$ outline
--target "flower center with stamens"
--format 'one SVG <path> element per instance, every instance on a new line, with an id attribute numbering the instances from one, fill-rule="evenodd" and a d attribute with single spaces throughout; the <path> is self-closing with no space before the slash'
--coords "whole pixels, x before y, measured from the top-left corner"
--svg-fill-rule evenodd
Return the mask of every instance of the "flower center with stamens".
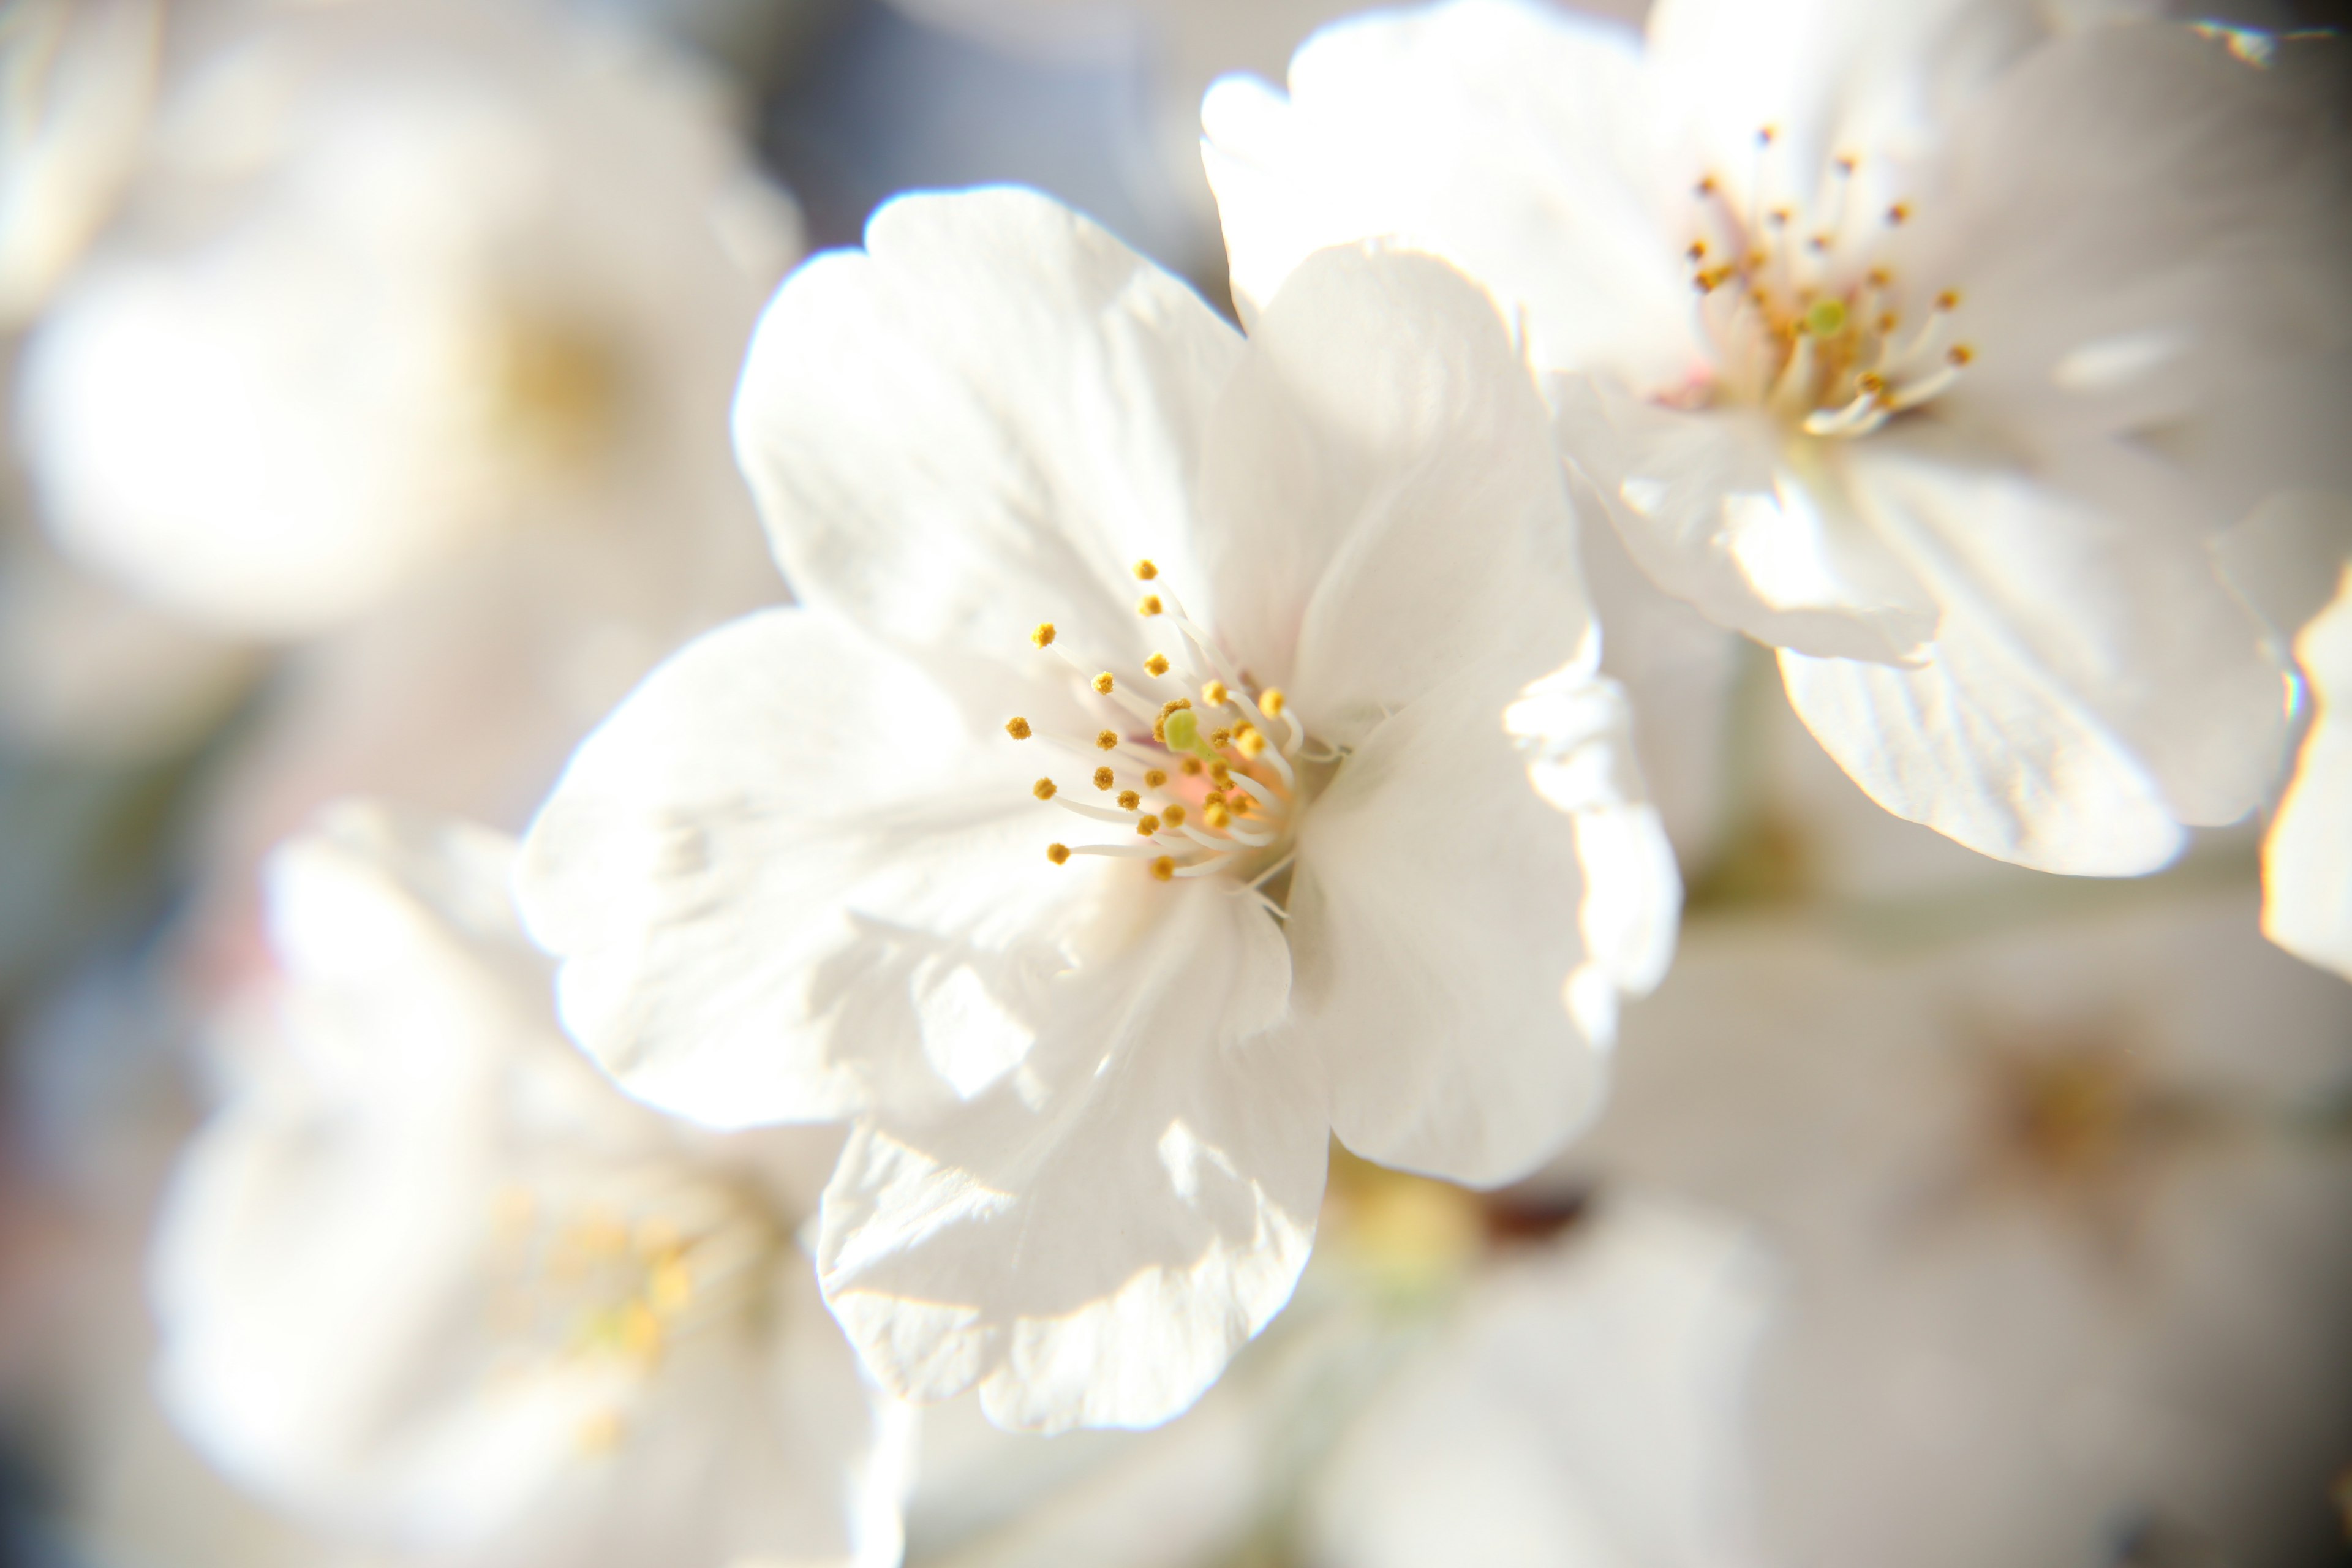
<path id="1" fill-rule="evenodd" d="M 702 1171 L 661 1167 L 593 1178 L 595 1196 L 583 1200 L 572 1182 L 560 1184 L 560 1197 L 526 1182 L 501 1190 L 492 1213 L 493 1271 L 488 1308 L 494 1344 L 491 1379 L 524 1375 L 557 1363 L 600 1363 L 634 1380 L 652 1373 L 671 1347 L 696 1335 L 748 1322 L 765 1309 L 768 1270 L 783 1242 L 762 1202 Z M 591 1417 L 578 1436 L 584 1449 L 608 1449 L 622 1435 L 622 1414 L 613 1409 Z"/>
<path id="2" fill-rule="evenodd" d="M 1758 132 L 1758 163 L 1745 206 L 1711 174 L 1695 185 L 1694 236 L 1685 253 L 1697 293 L 1702 327 L 1715 353 L 1715 376 L 1705 384 L 1670 394 L 1663 401 L 1682 405 L 1726 402 L 1761 407 L 1807 437 L 1849 439 L 1872 433 L 1902 413 L 1921 407 L 1951 388 L 1976 356 L 1953 332 L 1962 297 L 1948 287 L 1919 305 L 1882 256 L 1889 237 L 1915 216 L 1906 202 L 1865 214 L 1853 195 L 1859 160 L 1848 155 L 1835 159 L 1816 198 L 1804 200 L 1776 179 L 1778 134 L 1769 126 Z"/>
<path id="3" fill-rule="evenodd" d="M 1328 761 L 1309 754 L 1307 730 L 1281 690 L 1257 685 L 1225 658 L 1210 634 L 1188 616 L 1171 590 L 1163 585 L 1138 600 L 1138 615 L 1167 625 L 1176 636 L 1168 648 L 1152 653 L 1131 671 L 1101 668 L 1067 650 L 1052 623 L 1040 625 L 1031 636 L 1034 647 L 1069 663 L 1080 696 L 1104 725 L 1089 736 L 1043 735 L 1026 717 L 1013 716 L 1003 728 L 1013 741 L 1041 739 L 1075 755 L 1072 766 L 1035 780 L 1034 798 L 1104 828 L 1097 842 L 1051 842 L 1046 856 L 1058 866 L 1082 855 L 1133 859 L 1160 882 L 1223 875 L 1262 887 L 1289 865 L 1297 816 L 1328 775 Z M 1154 584 L 1160 571 L 1149 560 L 1135 564 L 1137 579 Z"/>

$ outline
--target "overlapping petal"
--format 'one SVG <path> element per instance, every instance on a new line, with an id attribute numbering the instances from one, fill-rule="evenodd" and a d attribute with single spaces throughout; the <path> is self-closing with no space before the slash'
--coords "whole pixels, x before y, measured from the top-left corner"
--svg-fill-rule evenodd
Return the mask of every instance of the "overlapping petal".
<path id="1" fill-rule="evenodd" d="M 1488 296 L 1448 265 L 1426 257 L 1345 247 L 1320 253 L 1302 266 L 1261 316 L 1247 355 L 1209 420 L 1196 552 L 1207 579 L 1210 618 L 1236 664 L 1283 688 L 1325 743 L 1345 746 L 1469 667 L 1502 663 L 1528 681 L 1577 658 L 1591 663 L 1591 618 L 1574 560 L 1574 523 L 1538 401 Z"/>
<path id="2" fill-rule="evenodd" d="M 1179 575 L 1208 407 L 1244 352 L 1241 339 L 1192 290 L 1076 214 L 1033 192 L 1008 188 L 894 200 L 871 219 L 865 250 L 827 253 L 803 268 L 771 306 L 753 341 L 735 412 L 738 447 L 783 571 L 803 600 L 849 615 L 874 634 L 915 644 L 1011 654 L 1024 650 L 1032 626 L 1052 619 L 1094 658 L 1141 659 L 1131 562 L 1158 552 Z"/>
<path id="3" fill-rule="evenodd" d="M 832 1308 L 885 1385 L 915 1399 L 939 1399 L 977 1384 L 991 1416 L 1003 1426 L 1050 1431 L 1073 1425 L 1153 1426 L 1188 1406 L 1287 1299 L 1308 1253 L 1324 1177 L 1326 1109 L 1315 1063 L 1267 1032 L 1284 1010 L 1291 961 L 1276 923 L 1245 889 L 1207 885 L 1143 913 L 1147 928 L 1109 937 L 1114 949 L 1054 980 L 1044 1032 L 1024 1068 L 975 1099 L 927 1115 L 886 1108 L 856 1131 L 825 1200 L 819 1256 Z"/>
<path id="4" fill-rule="evenodd" d="M 2273 942 L 2299 956 L 2352 978 L 2352 571 L 2345 572 L 2337 596 L 2296 637 L 2295 650 L 2315 703 L 2311 724 L 2263 848 L 2263 931 Z"/>
<path id="5" fill-rule="evenodd" d="M 971 712 L 929 671 L 820 610 L 775 610 L 710 632 L 656 672 L 582 748 L 526 839 L 517 890 L 533 940 L 566 959 L 559 984 L 565 1027 L 641 1099 L 713 1125 L 844 1119 L 938 1072 L 968 1086 L 1018 1059 L 1029 1037 L 1022 995 L 1065 962 L 1057 941 L 1083 904 L 1083 873 L 1047 866 L 1028 781 L 1037 760 L 1005 742 L 995 710 Z M 923 1030 L 919 1015 L 926 997 L 961 1006 L 966 1027 Z M 1050 691 L 1030 690 L 1032 710 L 1045 723 L 1057 713 Z M 1025 691 L 1006 675 L 996 691 Z"/>
<path id="6" fill-rule="evenodd" d="M 1673 884 L 1670 856 L 1653 815 L 1632 829 L 1649 837 L 1649 853 L 1624 861 L 1597 842 L 1586 859 L 1582 816 L 1635 805 L 1615 790 L 1571 790 L 1568 755 L 1580 743 L 1615 757 L 1622 710 L 1565 714 L 1547 741 L 1559 805 L 1529 789 L 1529 758 L 1498 719 L 1519 684 L 1489 669 L 1468 670 L 1382 724 L 1356 752 L 1302 828 L 1290 912 L 1299 1043 L 1320 1057 L 1331 1086 L 1333 1130 L 1351 1150 L 1374 1161 L 1485 1184 L 1526 1173 L 1597 1107 L 1619 990 L 1654 980 L 1660 964 L 1622 959 L 1668 937 L 1643 893 Z M 1522 708 L 1523 728 L 1540 721 Z"/>
<path id="7" fill-rule="evenodd" d="M 1361 18 L 1318 33 L 1293 59 L 1287 97 L 1247 78 L 1221 80 L 1203 102 L 1204 155 L 1224 221 L 1236 298 L 1247 317 L 1271 300 L 1287 275 L 1318 248 L 1382 236 L 1448 257 L 1524 313 L 1538 363 L 1601 364 L 1645 383 L 1678 378 L 1698 353 L 1672 241 L 1656 227 L 1653 152 L 1640 130 L 1643 89 L 1638 39 L 1622 26 L 1508 0 L 1457 0 L 1451 5 Z"/>

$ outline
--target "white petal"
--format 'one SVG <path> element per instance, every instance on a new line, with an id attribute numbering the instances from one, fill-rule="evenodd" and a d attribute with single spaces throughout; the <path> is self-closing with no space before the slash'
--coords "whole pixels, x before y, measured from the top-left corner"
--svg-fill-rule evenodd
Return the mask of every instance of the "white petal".
<path id="1" fill-rule="evenodd" d="M 1292 60 L 1289 98 L 1246 78 L 1223 79 L 1204 101 L 1205 153 L 1231 255 L 1234 290 L 1246 320 L 1268 304 L 1290 271 L 1319 247 L 1384 236 L 1448 258 L 1492 287 L 1509 310 L 1522 309 L 1538 364 L 1612 367 L 1644 384 L 1678 377 L 1696 352 L 1686 282 L 1676 258 L 1681 241 L 1655 221 L 1637 40 L 1624 28 L 1512 0 L 1460 0 L 1456 4 L 1363 17 L 1319 32 Z"/>
<path id="2" fill-rule="evenodd" d="M 1464 1561 L 1504 1568 L 1740 1563 L 1748 1560 L 1744 1397 L 1748 1362 L 1767 1325 L 1770 1273 L 1761 1251 L 1730 1223 L 1654 1199 L 1610 1194 L 1597 1215 L 1543 1250 L 1506 1263 L 1471 1287 L 1458 1314 L 1350 1426 L 1315 1484 L 1310 1518 L 1319 1560 L 1380 1568 Z"/>
<path id="3" fill-rule="evenodd" d="M 1836 155 L 1863 152 L 1864 185 L 1878 203 L 1902 193 L 1869 185 L 1881 162 L 1906 169 L 1939 147 L 1957 109 L 2049 33 L 2044 6 L 2036 0 L 1909 0 L 1895 5 L 1870 0 L 1784 0 L 1763 5 L 1738 0 L 1658 0 L 1649 19 L 1651 110 L 1675 129 L 1675 148 L 1690 177 L 1709 170 L 1744 202 L 1759 205 L 1786 193 L 1809 198 Z M 1769 152 L 1759 156 L 1756 136 L 1768 126 L 1775 135 Z"/>
<path id="4" fill-rule="evenodd" d="M 1784 441 L 1763 418 L 1745 414 L 1682 412 L 1646 403 L 1604 377 L 1562 376 L 1549 384 L 1562 448 L 1605 504 L 1631 554 L 1664 589 L 1694 604 L 1711 619 L 1768 643 L 1819 656 L 1900 661 L 1936 630 L 1936 603 L 1909 570 L 1877 540 L 1846 500 L 1830 454 L 1820 454 L 1812 472 L 1798 468 L 1814 443 Z"/>
<path id="5" fill-rule="evenodd" d="M 1052 1431 L 1076 1425 L 1150 1426 L 1184 1410 L 1286 1300 L 1310 1247 L 1327 1155 L 1323 1103 L 1309 1062 L 1263 1032 L 1279 1014 L 1289 977 L 1282 936 L 1251 895 L 1227 885 L 1154 887 L 1153 925 L 1125 948 L 1055 979 L 1050 1021 L 1024 1070 L 982 1097 L 931 1116 L 880 1115 L 854 1136 L 824 1202 L 820 1254 L 827 1299 L 874 1375 L 897 1394 L 930 1402 L 978 1384 L 990 1417 L 1005 1427 Z"/>
<path id="6" fill-rule="evenodd" d="M 1852 496 L 1945 607 L 1945 638 L 1999 637 L 2013 659 L 2106 730 L 2158 786 L 2169 812 L 2184 823 L 2224 823 L 2241 816 L 2264 798 L 2277 772 L 2284 716 L 2284 684 L 2257 617 L 2221 583 L 2196 518 L 2186 515 L 2163 468 L 2126 448 L 2086 447 L 2026 472 L 1930 429 L 1861 443 L 1850 466 Z M 1959 633 L 1959 620 L 1974 620 L 1979 631 Z"/>
<path id="7" fill-rule="evenodd" d="M 1242 353 L 1242 341 L 1190 289 L 1080 216 L 1034 193 L 1005 188 L 898 198 L 870 220 L 866 250 L 821 255 L 789 279 L 765 315 L 751 345 L 735 415 L 738 447 L 786 576 L 804 601 L 837 609 L 873 632 L 917 644 L 1021 654 L 1034 624 L 1054 620 L 1085 658 L 1134 659 L 1143 653 L 1131 563 L 1145 556 L 1181 570 L 1202 432 L 1212 398 Z"/>
<path id="8" fill-rule="evenodd" d="M 1372 1160 L 1464 1181 L 1492 1184 L 1523 1173 L 1553 1151 L 1591 1113 L 1600 1095 L 1619 992 L 1654 982 L 1669 949 L 1678 886 L 1661 828 L 1636 795 L 1621 700 L 1612 689 L 1573 675 L 1504 710 L 1517 692 L 1474 670 L 1392 718 L 1361 744 L 1301 825 L 1289 916 L 1300 1046 L 1318 1055 L 1331 1087 L 1334 1131 L 1350 1149 Z"/>
<path id="9" fill-rule="evenodd" d="M 2263 848 L 2263 931 L 2281 947 L 2352 979 L 2352 571 L 2347 571 L 2336 599 L 2296 638 L 2296 652 L 2315 700 L 2315 712 L 2295 767 Z"/>
<path id="10" fill-rule="evenodd" d="M 1891 813 L 1931 827 L 1978 852 L 2038 869 L 2084 875 L 2135 875 L 2161 867 L 2178 852 L 2183 839 L 2153 780 L 2098 721 L 2019 655 L 2000 629 L 1963 610 L 1951 613 L 1926 666 L 1914 669 L 1780 651 L 1780 665 L 1790 701 L 1814 736 L 1863 790 Z"/>
<path id="11" fill-rule="evenodd" d="M 914 1005 L 944 986 L 948 999 L 1017 994 L 1023 974 L 1062 967 L 1055 926 L 1080 920 L 1089 873 L 1049 865 L 1043 851 L 1063 819 L 1029 795 L 1033 775 L 1088 764 L 1009 740 L 997 726 L 1024 704 L 1049 729 L 1055 712 L 1021 702 L 1017 679 L 999 678 L 1000 707 L 964 703 L 926 671 L 814 610 L 766 612 L 709 633 L 656 671 L 582 748 L 528 835 L 517 889 L 533 940 L 563 958 L 560 997 L 566 1028 L 639 1098 L 712 1125 L 841 1119 L 909 1071 L 919 1086 L 992 1070 L 964 1058 L 927 1063 Z M 953 1037 L 936 1049 L 995 1051 L 1000 1071 L 1022 1043 Z M 971 679 L 983 667 L 970 659 L 950 676 Z"/>
<path id="12" fill-rule="evenodd" d="M 2352 391 L 2352 298 L 2343 260 L 2352 243 L 2352 172 L 2328 69 L 2253 68 L 2186 27 L 2103 27 L 2042 49 L 1971 106 L 1936 178 L 1916 194 L 1901 263 L 1926 288 L 1960 291 L 1954 325 L 1978 353 L 1967 376 L 1948 395 L 1949 416 L 1993 429 L 2021 453 L 2054 453 L 2095 436 L 2128 435 L 2165 459 L 2210 526 L 2235 520 L 2273 489 L 2352 484 L 2352 452 L 2340 438 L 2340 410 Z"/>
<path id="13" fill-rule="evenodd" d="M 1216 407 L 1203 457 L 1201 561 L 1213 586 L 1213 624 L 1239 666 L 1284 689 L 1318 739 L 1342 746 L 1465 666 L 1516 657 L 1524 681 L 1584 656 L 1591 621 L 1573 555 L 1573 520 L 1546 432 L 1546 413 L 1485 294 L 1444 263 L 1423 256 L 1348 247 L 1319 253 L 1298 270 L 1261 319 L 1244 363 Z"/>

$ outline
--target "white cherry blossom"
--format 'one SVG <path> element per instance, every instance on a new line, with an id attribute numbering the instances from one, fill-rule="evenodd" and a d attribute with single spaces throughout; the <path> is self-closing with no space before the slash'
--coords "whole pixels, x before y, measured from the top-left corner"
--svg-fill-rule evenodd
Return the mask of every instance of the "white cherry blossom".
<path id="1" fill-rule="evenodd" d="M 2110 875 L 2147 870 L 2177 852 L 2184 824 L 2231 821 L 2263 799 L 2279 761 L 2280 676 L 2246 610 L 2217 581 L 2204 546 L 2270 489 L 2345 479 L 2346 448 L 2334 426 L 2347 387 L 2347 163 L 2325 99 L 2334 62 L 2270 37 L 2139 22 L 2053 29 L 2042 8 L 2009 0 L 1663 0 L 1641 38 L 1517 0 L 1464 0 L 1333 26 L 1294 58 L 1287 95 L 1236 78 L 1211 91 L 1206 142 L 1244 317 L 1315 247 L 1380 234 L 1449 257 L 1520 310 L 1570 457 L 1649 574 L 1718 621 L 1776 647 L 1789 697 L 1823 746 L 1880 804 L 1990 855 L 2047 869 Z"/>
<path id="2" fill-rule="evenodd" d="M 737 411 L 737 436 L 780 562 L 803 603 L 709 633 L 655 674 L 581 750 L 529 836 L 520 889 L 532 934 L 560 956 L 565 1024 L 634 1093 L 709 1123 L 851 1118 L 856 1126 L 824 1205 L 820 1254 L 828 1301 L 886 1386 L 928 1401 L 979 1384 L 992 1417 L 1014 1427 L 1152 1424 L 1186 1406 L 1286 1300 L 1310 1245 L 1330 1132 L 1369 1158 L 1474 1183 L 1508 1179 L 1554 1150 L 1592 1107 L 1620 993 L 1653 983 L 1670 948 L 1677 887 L 1654 814 L 1639 799 L 1619 693 L 1591 674 L 1596 654 L 1543 409 L 1486 296 L 1436 260 L 1349 247 L 1313 260 L 1243 339 L 1184 286 L 1046 198 L 1003 189 L 895 201 L 870 224 L 866 249 L 819 257 L 784 286 L 755 337 Z"/>
<path id="3" fill-rule="evenodd" d="M 163 1405 L 201 1452 L 230 1477 L 332 1542 L 453 1564 L 886 1564 L 897 1562 L 910 1414 L 872 1391 L 823 1305 L 795 1235 L 824 1154 L 789 1133 L 717 1135 L 664 1119 L 614 1090 L 564 1039 L 551 1011 L 546 962 L 525 942 L 507 901 L 514 844 L 486 831 L 346 805 L 270 862 L 270 921 L 278 965 L 268 1019 L 238 1055 L 236 1090 L 189 1148 L 160 1220 L 152 1264 Z"/>
<path id="4" fill-rule="evenodd" d="M 174 56 L 120 218 L 49 303 L 24 349 L 14 414 L 46 527 L 71 559 L 215 631 L 250 637 L 295 638 L 341 626 L 415 583 L 485 559 L 559 555 L 566 588 L 614 618 L 652 625 L 725 592 L 722 616 L 760 602 L 736 586 L 761 574 L 748 510 L 723 440 L 724 415 L 744 333 L 796 248 L 796 217 L 752 171 L 715 83 L 655 46 L 531 4 L 370 3 L 223 12 Z M 616 558 L 625 589 L 583 583 Z"/>

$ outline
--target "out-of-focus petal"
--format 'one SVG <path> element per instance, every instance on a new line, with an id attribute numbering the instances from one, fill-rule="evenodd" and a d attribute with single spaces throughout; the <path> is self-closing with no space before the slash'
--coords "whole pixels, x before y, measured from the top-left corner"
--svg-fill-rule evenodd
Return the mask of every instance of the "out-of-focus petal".
<path id="1" fill-rule="evenodd" d="M 2297 657 L 2313 696 L 2315 710 L 2295 766 L 2263 849 L 2263 932 L 2286 950 L 2352 979 L 2352 570 L 2346 570 L 2336 600 L 2305 626 L 2294 642 Z"/>

